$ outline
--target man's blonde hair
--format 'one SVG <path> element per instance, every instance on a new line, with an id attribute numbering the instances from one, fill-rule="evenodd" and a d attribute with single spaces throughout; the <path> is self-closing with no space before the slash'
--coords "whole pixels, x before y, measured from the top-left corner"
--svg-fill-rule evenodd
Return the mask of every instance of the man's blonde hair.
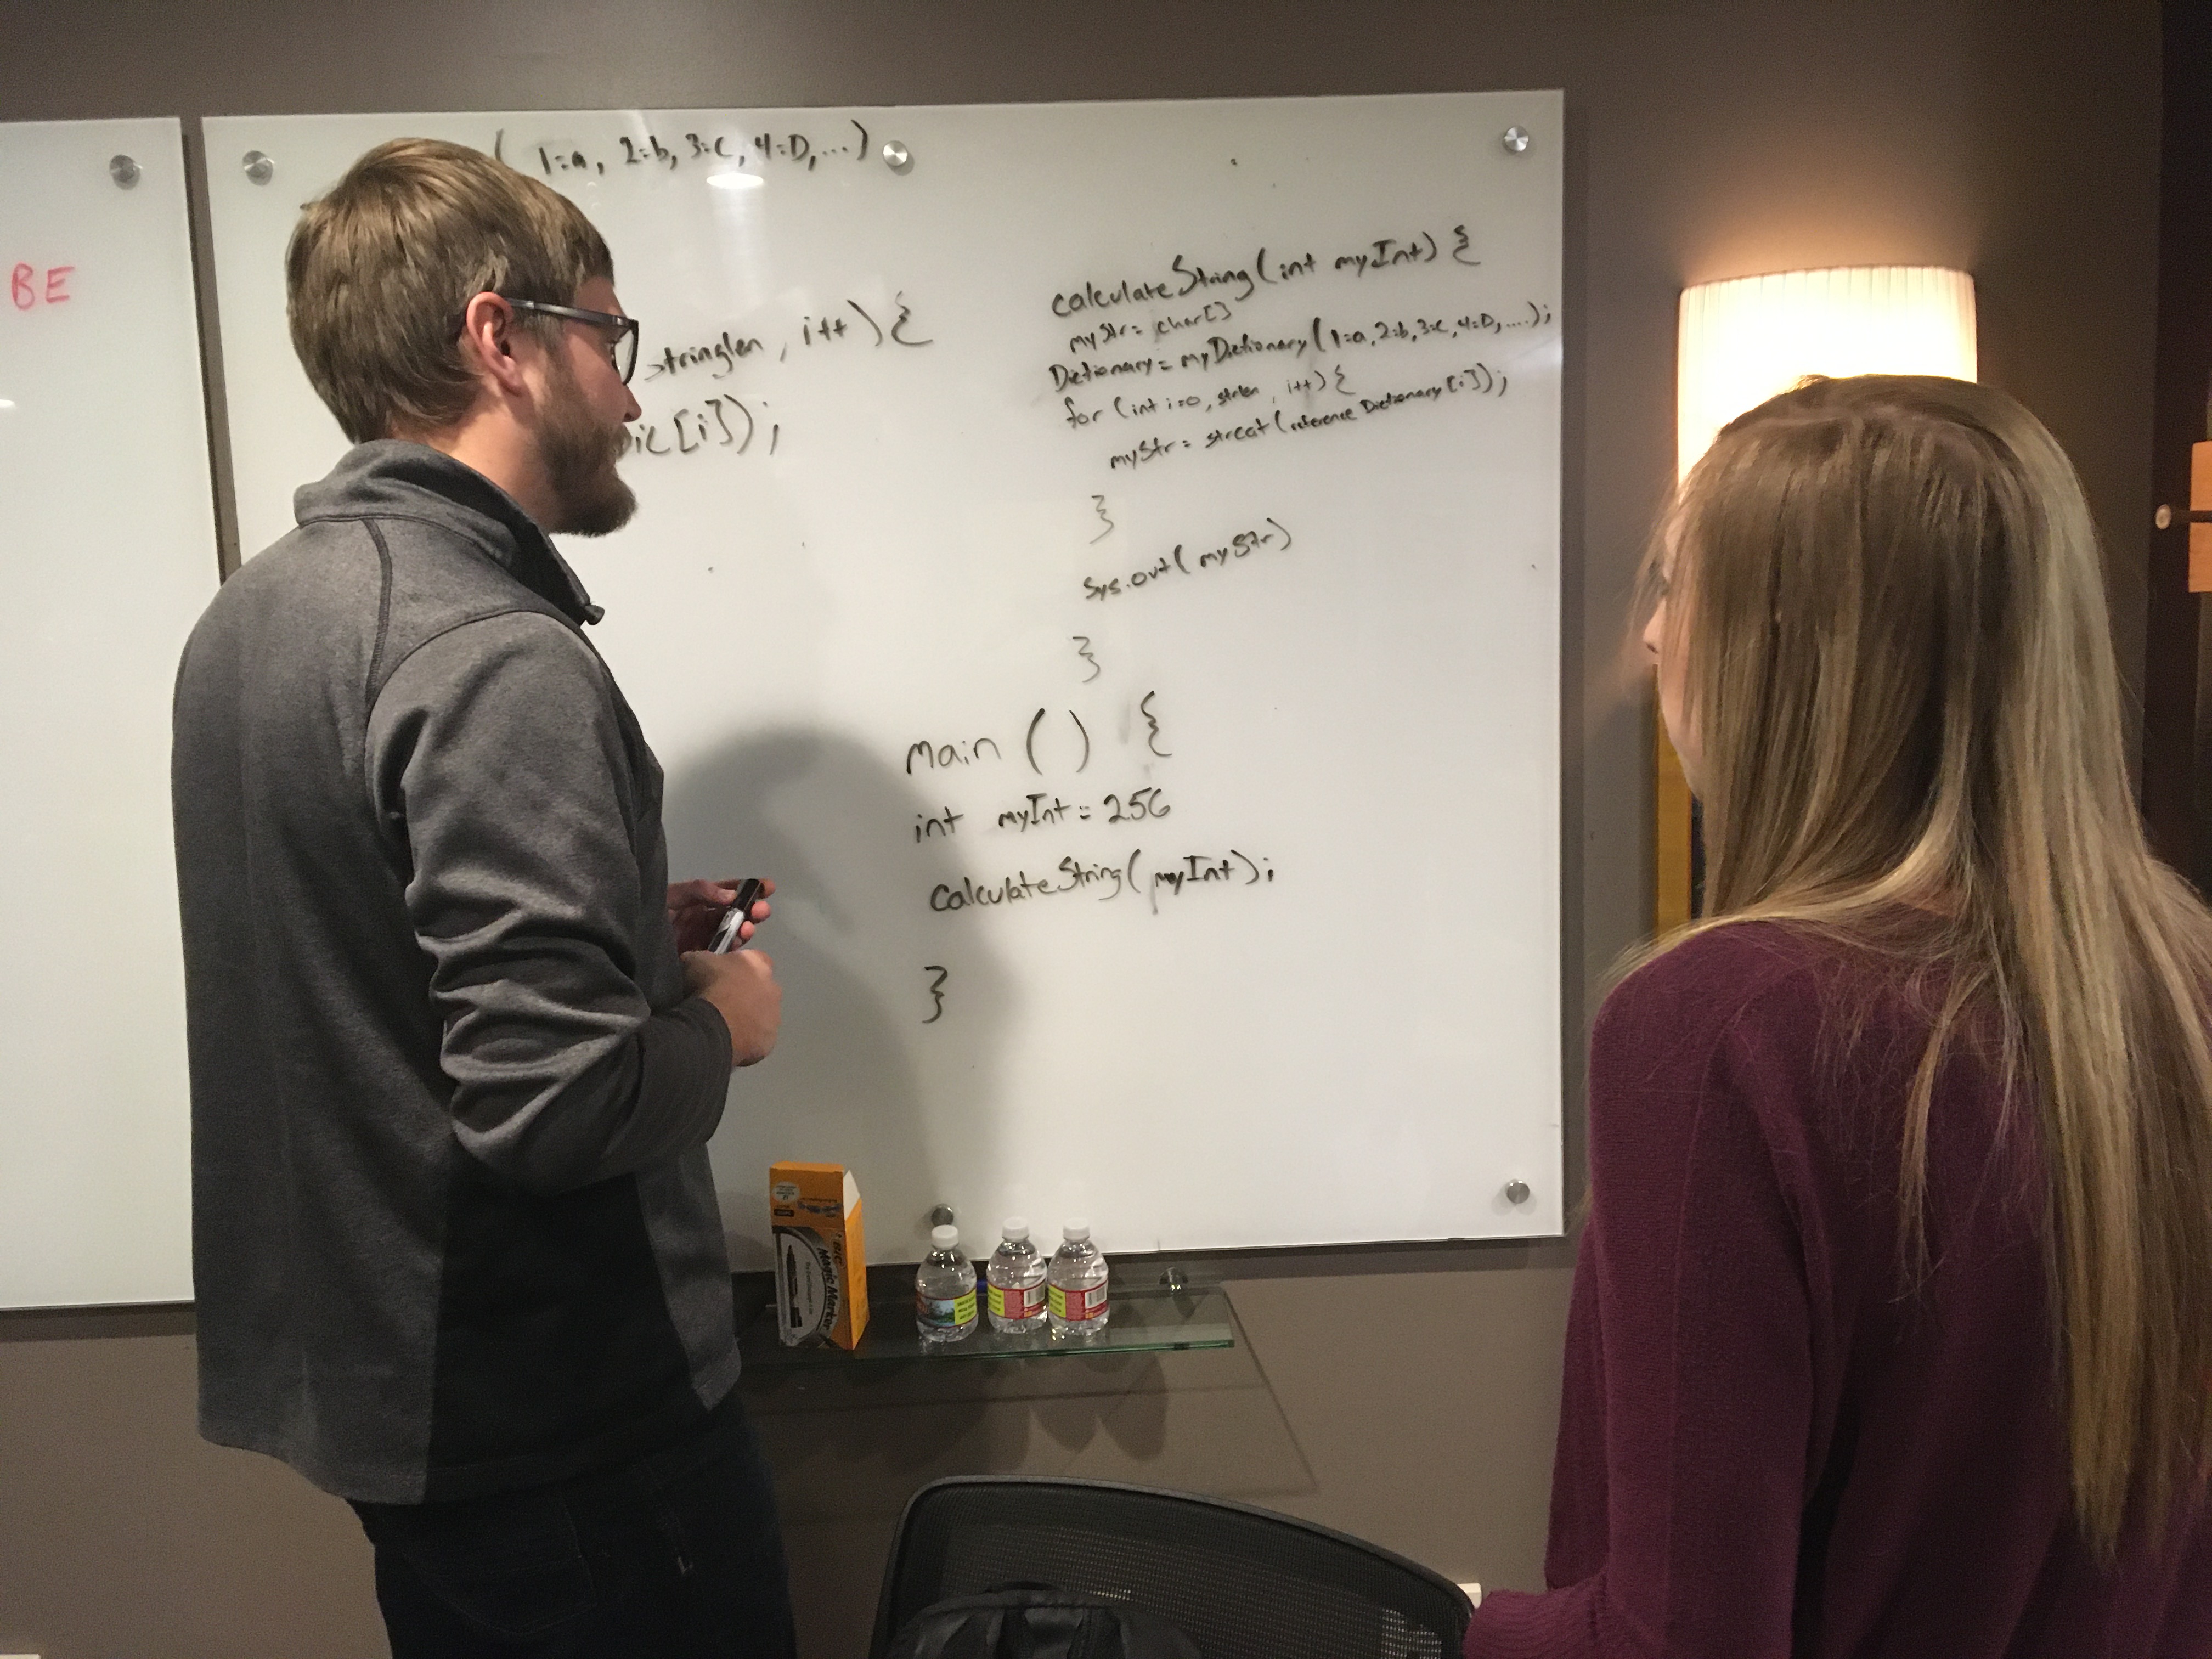
<path id="1" fill-rule="evenodd" d="M 1902 1123 L 1900 1244 L 1909 1279 L 1929 1271 L 1925 1172 L 1937 1073 L 1945 1059 L 1993 1024 L 2002 1063 L 2032 1115 L 2045 1177 L 2044 1242 L 2076 1517 L 2090 1544 L 2109 1555 L 2132 1514 L 2155 1524 L 2212 1465 L 2212 1047 L 2207 1035 L 2212 915 L 2148 849 L 2130 787 L 2097 538 L 2075 471 L 2049 432 L 2016 401 L 1993 388 L 1929 376 L 1809 381 L 1733 421 L 1686 479 L 1653 563 L 1667 558 L 1668 649 L 1686 653 L 1686 718 L 1701 748 L 1711 927 L 1759 918 L 1846 938 L 1887 955 L 1901 979 L 1941 988 L 1932 1031 Z"/>
<path id="2" fill-rule="evenodd" d="M 422 434 L 449 428 L 467 410 L 477 387 L 459 344 L 464 314 L 470 300 L 483 291 L 541 303 L 572 305 L 585 282 L 613 276 L 611 257 L 604 240 L 576 206 L 555 191 L 476 149 L 438 140 L 403 137 L 365 153 L 328 193 L 307 205 L 286 250 L 288 316 L 293 343 L 310 381 L 351 441 Z M 525 315 L 516 319 L 550 339 L 560 323 Z"/>

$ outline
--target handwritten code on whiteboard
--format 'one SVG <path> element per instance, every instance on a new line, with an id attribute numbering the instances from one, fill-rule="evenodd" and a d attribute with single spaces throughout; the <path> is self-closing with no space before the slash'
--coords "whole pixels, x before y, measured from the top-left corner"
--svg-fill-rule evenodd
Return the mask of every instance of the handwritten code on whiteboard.
<path id="1" fill-rule="evenodd" d="M 1109 1250 L 1553 1233 L 1560 1228 L 1559 434 L 1562 117 L 1556 93 L 901 109 L 486 113 L 210 120 L 210 153 L 265 152 L 287 191 L 216 168 L 210 201 L 243 540 L 250 551 L 288 527 L 290 492 L 343 450 L 289 357 L 280 258 L 298 204 L 380 139 L 415 132 L 476 144 L 579 202 L 610 240 L 621 302 L 644 326 L 624 467 L 642 505 L 629 530 L 566 549 L 608 616 L 594 632 L 664 763 L 672 866 L 678 875 L 773 874 L 780 886 L 768 948 L 787 988 L 782 1045 L 736 1082 L 714 1153 L 738 1266 L 766 1261 L 759 1171 L 778 1158 L 846 1162 L 861 1178 L 878 1259 L 913 1260 L 936 1203 L 974 1218 L 1087 1212 Z M 1496 142 L 1512 125 L 1536 135 L 1525 154 Z"/>

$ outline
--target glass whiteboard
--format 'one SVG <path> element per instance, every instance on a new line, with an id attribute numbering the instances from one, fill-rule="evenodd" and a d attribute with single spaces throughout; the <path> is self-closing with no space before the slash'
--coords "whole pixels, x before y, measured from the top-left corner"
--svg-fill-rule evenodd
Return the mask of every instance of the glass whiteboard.
<path id="1" fill-rule="evenodd" d="M 933 1205 L 951 1204 L 979 1251 L 1010 1212 L 1047 1230 L 1080 1212 L 1109 1251 L 1550 1234 L 1561 1229 L 1559 565 L 1562 98 L 1534 94 L 1020 106 L 238 118 L 207 123 L 218 296 L 243 544 L 250 553 L 289 528 L 290 493 L 343 451 L 285 336 L 281 253 L 300 208 L 374 143 L 415 133 L 476 144 L 574 197 L 609 238 L 622 301 L 645 325 L 628 474 L 643 505 L 619 536 L 565 545 L 608 617 L 593 631 L 665 763 L 675 873 L 774 876 L 782 887 L 763 939 L 787 988 L 781 1048 L 735 1080 L 714 1155 L 738 1266 L 765 1264 L 767 1167 L 776 1158 L 839 1160 L 857 1171 L 875 1260 L 915 1259 Z"/>

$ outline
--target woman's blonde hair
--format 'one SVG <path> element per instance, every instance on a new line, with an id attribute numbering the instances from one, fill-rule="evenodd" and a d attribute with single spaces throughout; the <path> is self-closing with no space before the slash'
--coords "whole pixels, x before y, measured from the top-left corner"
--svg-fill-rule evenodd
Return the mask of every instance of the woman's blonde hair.
<path id="1" fill-rule="evenodd" d="M 2212 920 L 2194 892 L 2149 853 L 2130 794 L 2096 534 L 2074 469 L 2043 425 L 1996 390 L 1933 376 L 1808 380 L 1732 422 L 1686 479 L 1647 570 L 1667 562 L 1668 650 L 1683 653 L 1685 718 L 1702 757 L 1708 927 L 1755 918 L 1802 924 L 1881 950 L 1941 995 L 1905 1113 L 1900 1238 L 1908 1272 L 1925 1269 L 1924 1200 L 1929 1115 L 1939 1063 L 1972 1023 L 1999 1033 L 2006 1091 L 2033 1101 L 2047 1182 L 2046 1260 L 2075 1511 L 2085 1538 L 2109 1555 L 2135 1510 L 2155 1527 L 2212 1455 L 2212 1052 L 2206 1039 Z"/>

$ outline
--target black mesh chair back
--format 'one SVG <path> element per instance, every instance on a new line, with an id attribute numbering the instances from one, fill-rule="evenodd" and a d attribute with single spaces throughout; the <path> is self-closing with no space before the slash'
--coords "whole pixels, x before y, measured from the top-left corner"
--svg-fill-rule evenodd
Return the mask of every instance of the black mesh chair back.
<path id="1" fill-rule="evenodd" d="M 985 1593 L 1012 1583 L 1040 1583 L 1136 1605 L 1158 1615 L 1191 1637 L 1206 1659 L 1458 1659 L 1472 1607 L 1453 1582 L 1386 1550 L 1306 1522 L 1220 1499 L 1103 1482 L 1024 1477 L 955 1477 L 925 1486 L 908 1504 L 885 1572 L 871 1655 L 878 1659 L 913 1614 L 940 1600 Z"/>

